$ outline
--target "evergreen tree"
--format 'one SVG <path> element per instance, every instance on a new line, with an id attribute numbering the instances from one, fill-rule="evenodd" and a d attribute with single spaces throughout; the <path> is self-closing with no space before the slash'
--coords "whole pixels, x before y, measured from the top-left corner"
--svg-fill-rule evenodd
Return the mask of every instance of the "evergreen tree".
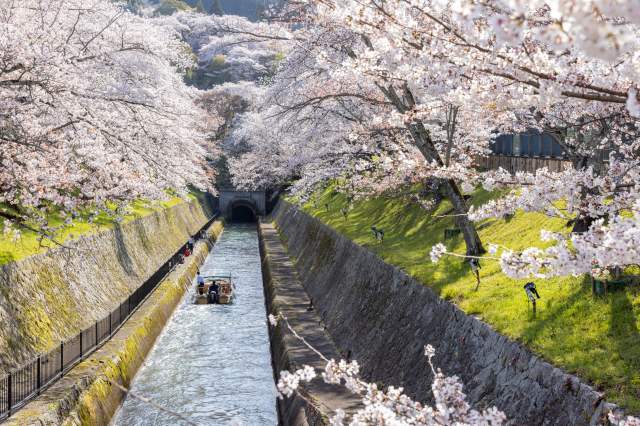
<path id="1" fill-rule="evenodd" d="M 142 0 L 127 0 L 126 5 L 127 3 L 127 8 L 134 13 L 137 12 L 142 4 Z"/>
<path id="2" fill-rule="evenodd" d="M 224 11 L 220 2 L 220 0 L 213 0 L 211 13 L 220 16 L 224 14 Z"/>
<path id="3" fill-rule="evenodd" d="M 158 7 L 154 10 L 156 15 L 171 15 L 178 11 L 188 11 L 192 10 L 188 3 L 182 0 L 161 0 Z"/>
<path id="4" fill-rule="evenodd" d="M 258 20 L 263 19 L 266 13 L 266 6 L 257 2 L 256 3 L 256 17 Z"/>

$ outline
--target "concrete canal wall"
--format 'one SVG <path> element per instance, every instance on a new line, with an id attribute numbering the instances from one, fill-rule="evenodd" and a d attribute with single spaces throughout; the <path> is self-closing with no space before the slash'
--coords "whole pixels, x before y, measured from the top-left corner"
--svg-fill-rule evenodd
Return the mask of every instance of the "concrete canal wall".
<path id="1" fill-rule="evenodd" d="M 0 267 L 0 373 L 21 365 L 38 354 L 50 350 L 92 323 L 104 317 L 147 279 L 183 245 L 189 236 L 205 225 L 212 212 L 212 206 L 203 202 L 183 203 L 98 233 L 82 237 L 69 243 L 71 248 L 56 248 Z"/>
<path id="2" fill-rule="evenodd" d="M 16 426 L 31 425 L 107 425 L 123 400 L 125 395 L 116 383 L 127 388 L 168 320 L 183 296 L 187 287 L 222 231 L 222 222 L 215 221 L 208 230 L 209 240 L 197 242 L 193 255 L 187 258 L 184 264 L 178 266 L 164 279 L 150 296 L 107 343 L 88 358 L 79 364 L 40 396 L 15 414 L 7 421 L 8 425 Z"/>
<path id="3" fill-rule="evenodd" d="M 483 322 L 464 313 L 454 305 L 440 298 L 430 289 L 305 213 L 285 202 L 280 202 L 273 214 L 274 221 L 292 257 L 301 280 L 331 338 L 341 353 L 351 352 L 352 358 L 358 360 L 367 379 L 383 385 L 403 386 L 411 396 L 424 401 L 429 401 L 432 375 L 424 357 L 424 344 L 432 344 L 436 349 L 435 363 L 448 375 L 457 375 L 463 381 L 469 401 L 477 408 L 496 406 L 507 414 L 512 424 L 541 425 L 579 425 L 598 424 L 613 406 L 604 401 L 602 395 L 575 377 L 554 367 L 515 342 L 499 334 Z"/>

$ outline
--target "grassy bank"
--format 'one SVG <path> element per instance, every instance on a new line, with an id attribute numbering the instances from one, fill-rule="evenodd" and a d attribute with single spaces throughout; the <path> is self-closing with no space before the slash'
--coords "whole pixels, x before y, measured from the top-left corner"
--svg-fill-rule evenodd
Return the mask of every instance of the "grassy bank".
<path id="1" fill-rule="evenodd" d="M 90 222 L 87 216 L 76 219 L 72 225 L 64 226 L 64 218 L 57 214 L 52 214 L 48 217 L 49 225 L 54 228 L 61 228 L 54 235 L 55 241 L 59 243 L 69 242 L 76 238 L 105 230 L 110 229 L 117 223 L 123 224 L 151 214 L 164 209 L 172 207 L 186 201 L 178 197 L 172 197 L 165 201 L 153 201 L 140 200 L 132 203 L 127 207 L 126 212 L 117 219 L 115 215 L 109 215 L 105 213 L 101 213 Z M 33 231 L 21 229 L 18 237 L 0 232 L 0 265 L 19 260 L 32 255 L 42 253 L 49 249 L 57 246 L 54 242 Z M 204 196 L 204 194 L 194 192 L 188 195 L 188 201 L 194 201 Z M 0 218 L 0 230 L 3 230 L 3 222 Z"/>
<path id="2" fill-rule="evenodd" d="M 302 207 L 308 212 L 356 242 L 371 249 L 388 262 L 396 265 L 432 288 L 444 298 L 452 301 L 469 314 L 480 317 L 500 332 L 525 344 L 536 353 L 558 366 L 583 378 L 605 393 L 608 400 L 615 402 L 635 413 L 640 412 L 640 293 L 636 287 L 602 297 L 591 296 L 590 280 L 584 277 L 535 280 L 540 294 L 537 316 L 533 316 L 523 289 L 526 280 L 514 280 L 501 273 L 497 261 L 481 261 L 481 286 L 475 291 L 475 280 L 467 263 L 458 258 L 446 257 L 437 264 L 430 262 L 429 251 L 435 243 L 442 242 L 445 229 L 454 227 L 452 218 L 444 217 L 451 208 L 448 202 L 442 202 L 434 212 L 429 213 L 407 199 L 380 197 L 354 202 L 346 219 L 340 211 L 348 205 L 345 197 L 327 189 Z M 511 220 L 488 220 L 479 224 L 479 234 L 484 243 L 496 243 L 515 249 L 520 249 L 533 245 L 545 247 L 539 239 L 540 230 L 567 231 L 564 221 L 538 214 L 518 212 Z M 465 253 L 464 241 L 460 235 L 444 242 L 450 251 Z M 369 228 L 373 225 L 384 230 L 385 238 L 381 245 L 375 241 Z M 493 195 L 478 190 L 472 197 L 472 204 L 482 204 Z"/>

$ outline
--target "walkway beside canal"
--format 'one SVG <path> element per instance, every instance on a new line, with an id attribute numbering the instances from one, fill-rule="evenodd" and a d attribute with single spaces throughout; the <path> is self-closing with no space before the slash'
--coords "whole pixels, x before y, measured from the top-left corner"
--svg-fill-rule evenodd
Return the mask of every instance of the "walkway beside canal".
<path id="1" fill-rule="evenodd" d="M 261 223 L 260 228 L 263 263 L 263 279 L 267 293 L 267 303 L 269 312 L 275 315 L 279 312 L 286 316 L 295 331 L 311 345 L 322 353 L 326 358 L 338 360 L 342 358 L 340 352 L 325 329 L 322 321 L 316 310 L 309 310 L 310 299 L 298 277 L 294 266 L 280 238 L 276 229 L 272 223 Z M 283 424 L 312 425 L 326 424 L 326 416 L 332 416 L 336 409 L 342 409 L 352 413 L 360 404 L 360 400 L 343 387 L 324 383 L 320 376 L 303 386 L 303 392 L 307 400 L 297 397 L 277 401 L 280 418 Z M 270 327 L 271 344 L 274 367 L 278 374 L 285 369 L 292 371 L 308 364 L 318 370 L 323 370 L 326 364 L 321 358 L 296 337 L 281 323 L 276 330 Z"/>

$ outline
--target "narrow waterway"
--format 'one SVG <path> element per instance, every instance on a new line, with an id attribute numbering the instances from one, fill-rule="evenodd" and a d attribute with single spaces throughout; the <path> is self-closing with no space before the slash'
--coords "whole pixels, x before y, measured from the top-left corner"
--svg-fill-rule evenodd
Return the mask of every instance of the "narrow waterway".
<path id="1" fill-rule="evenodd" d="M 236 289 L 234 304 L 227 305 L 193 305 L 193 287 L 174 314 L 132 384 L 132 391 L 184 416 L 198 425 L 277 425 L 276 395 L 272 374 L 266 318 L 257 232 L 255 225 L 233 224 L 226 227 L 221 237 L 201 268 L 202 275 L 232 274 Z M 129 395 L 114 419 L 113 424 L 122 426 L 139 425 L 181 425 L 186 423 Z"/>

